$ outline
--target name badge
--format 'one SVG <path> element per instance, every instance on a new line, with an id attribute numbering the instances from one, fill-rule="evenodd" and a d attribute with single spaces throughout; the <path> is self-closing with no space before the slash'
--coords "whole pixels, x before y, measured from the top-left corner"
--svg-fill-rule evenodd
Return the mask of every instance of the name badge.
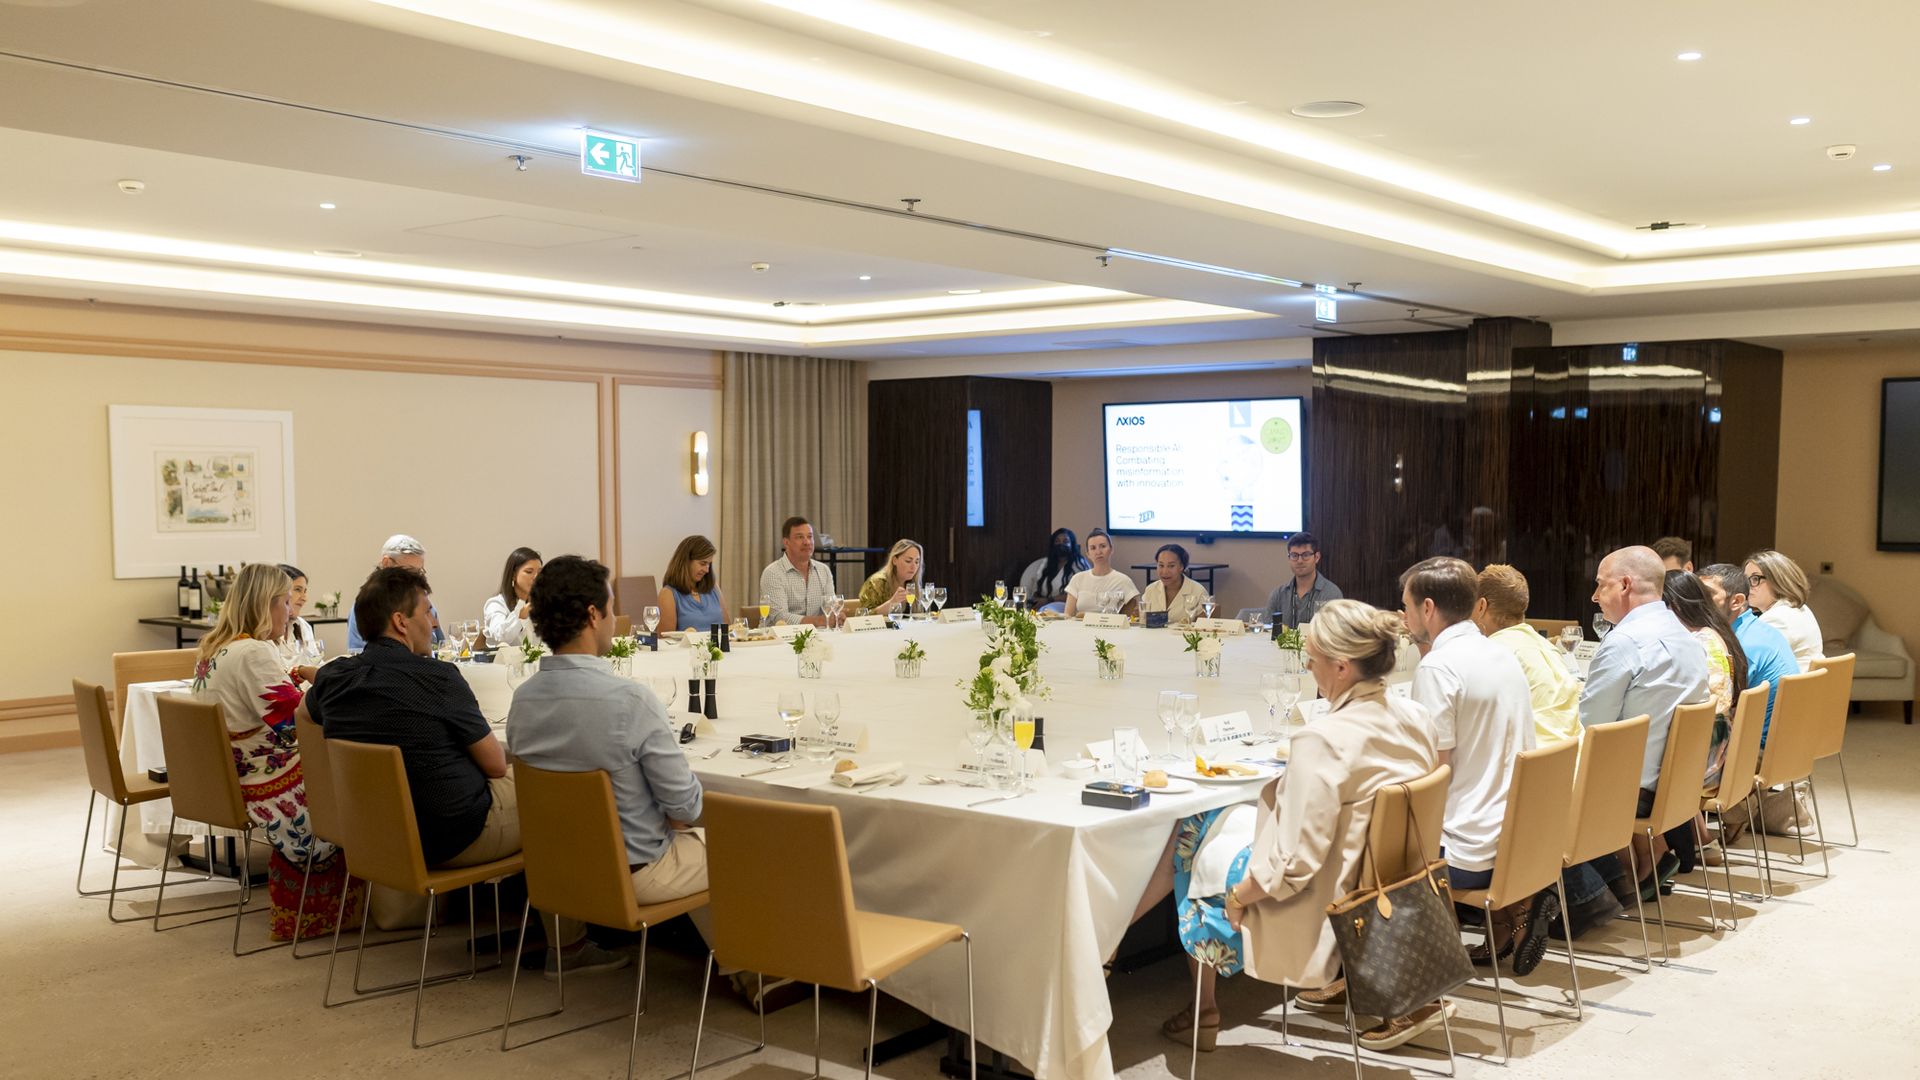
<path id="1" fill-rule="evenodd" d="M 845 624 L 848 631 L 853 632 L 860 632 L 886 629 L 888 625 L 886 615 L 877 615 L 854 616 L 847 619 Z"/>
<path id="2" fill-rule="evenodd" d="M 1226 636 L 1240 636 L 1246 632 L 1246 625 L 1238 619 L 1214 618 L 1203 618 L 1194 621 L 1193 626 L 1198 631 Z"/>
<path id="3" fill-rule="evenodd" d="M 1211 717 L 1202 717 L 1199 722 L 1199 726 L 1205 740 L 1210 743 L 1223 742 L 1247 738 L 1253 734 L 1251 718 L 1245 710 Z"/>
<path id="4" fill-rule="evenodd" d="M 1081 620 L 1083 625 L 1098 628 L 1125 628 L 1131 626 L 1129 617 L 1121 613 L 1085 613 Z"/>
<path id="5" fill-rule="evenodd" d="M 948 623 L 971 622 L 975 620 L 976 615 L 973 607 L 962 607 L 958 608 L 944 608 L 937 613 L 939 623 Z"/>

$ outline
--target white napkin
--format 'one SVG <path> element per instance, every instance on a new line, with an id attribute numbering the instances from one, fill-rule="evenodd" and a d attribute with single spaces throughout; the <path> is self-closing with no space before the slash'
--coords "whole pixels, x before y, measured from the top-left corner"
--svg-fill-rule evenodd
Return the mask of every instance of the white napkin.
<path id="1" fill-rule="evenodd" d="M 887 762 L 835 773 L 831 779 L 834 784 L 844 787 L 855 788 L 890 782 L 902 776 L 903 762 Z"/>

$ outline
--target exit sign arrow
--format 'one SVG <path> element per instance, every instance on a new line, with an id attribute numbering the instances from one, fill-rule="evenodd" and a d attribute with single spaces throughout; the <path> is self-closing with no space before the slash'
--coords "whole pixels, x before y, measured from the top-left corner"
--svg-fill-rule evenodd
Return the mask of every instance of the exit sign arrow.
<path id="1" fill-rule="evenodd" d="M 588 175 L 636 183 L 641 181 L 640 156 L 640 141 L 638 137 L 583 129 L 581 145 L 581 171 Z"/>

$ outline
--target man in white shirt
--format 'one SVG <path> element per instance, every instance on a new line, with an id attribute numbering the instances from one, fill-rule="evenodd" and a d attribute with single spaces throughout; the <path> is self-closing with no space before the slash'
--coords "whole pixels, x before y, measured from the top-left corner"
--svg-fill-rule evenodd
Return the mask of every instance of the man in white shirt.
<path id="1" fill-rule="evenodd" d="M 1530 690 L 1523 670 L 1511 651 L 1485 637 L 1471 619 L 1478 595 L 1478 576 L 1469 563 L 1453 557 L 1435 557 L 1414 565 L 1400 577 L 1406 627 L 1423 654 L 1413 678 L 1412 697 L 1432 715 L 1441 762 L 1452 767 L 1443 831 L 1449 879 L 1455 888 L 1480 889 L 1489 886 L 1517 754 L 1536 746 Z M 1484 959 L 1513 950 L 1515 972 L 1529 973 L 1544 954 L 1547 924 L 1557 913 L 1557 900 L 1551 888 L 1495 913 Z"/>
<path id="2" fill-rule="evenodd" d="M 795 516 L 787 519 L 782 526 L 783 557 L 776 559 L 764 569 L 760 577 L 761 594 L 768 606 L 765 624 L 804 624 L 814 626 L 824 626 L 825 599 L 833 592 L 834 584 L 831 572 L 825 564 L 811 558 L 815 544 L 813 528 L 806 518 Z"/>

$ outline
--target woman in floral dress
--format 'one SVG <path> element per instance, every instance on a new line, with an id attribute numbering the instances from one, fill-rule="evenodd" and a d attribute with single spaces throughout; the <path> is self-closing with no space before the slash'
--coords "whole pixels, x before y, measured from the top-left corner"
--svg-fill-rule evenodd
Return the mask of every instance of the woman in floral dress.
<path id="1" fill-rule="evenodd" d="M 212 631 L 200 640 L 193 690 L 199 700 L 221 704 L 247 812 L 273 849 L 268 865 L 272 939 L 294 938 L 296 915 L 301 909 L 303 871 L 310 856 L 313 864 L 298 935 L 304 938 L 332 933 L 346 879 L 345 862 L 336 848 L 312 835 L 293 720 L 302 695 L 278 645 L 292 616 L 290 578 L 274 564 L 251 564 L 240 570 Z"/>

